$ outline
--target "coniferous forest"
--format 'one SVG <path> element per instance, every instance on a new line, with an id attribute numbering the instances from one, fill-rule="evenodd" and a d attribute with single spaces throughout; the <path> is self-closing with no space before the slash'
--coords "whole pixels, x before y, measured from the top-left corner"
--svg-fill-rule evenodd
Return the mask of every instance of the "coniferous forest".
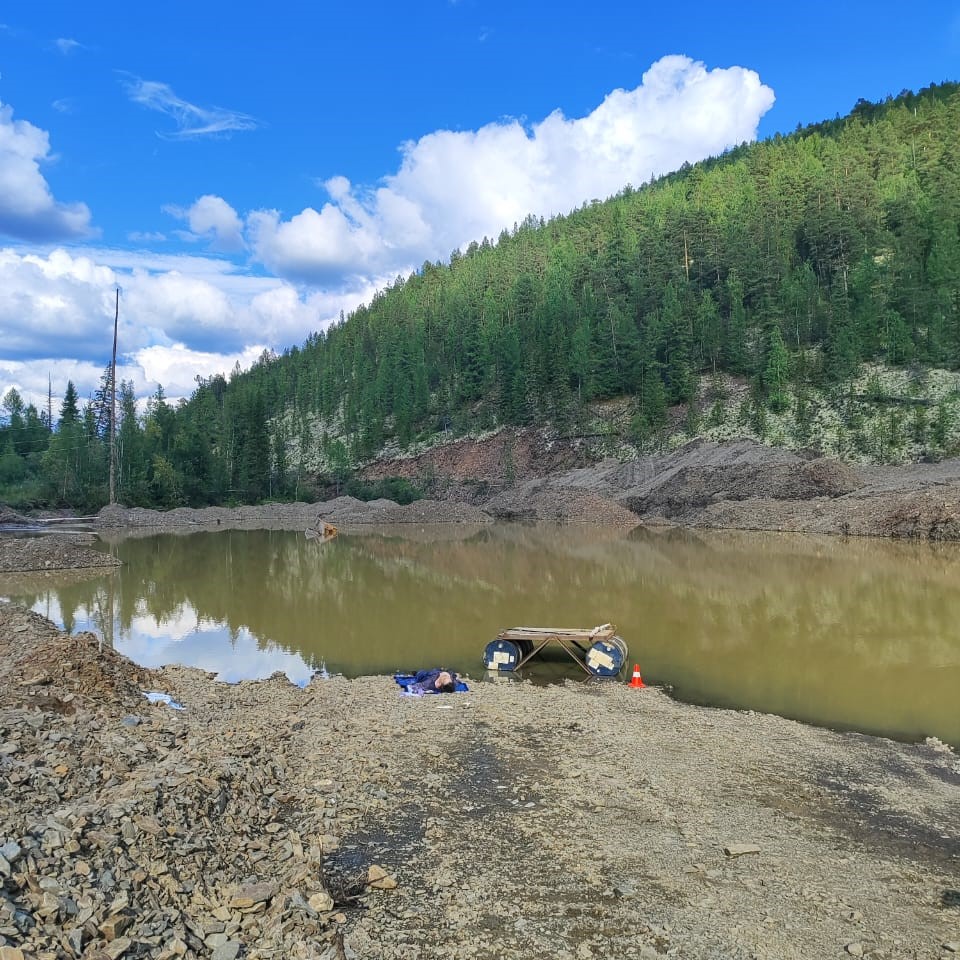
<path id="1" fill-rule="evenodd" d="M 812 441 L 815 396 L 843 410 L 865 368 L 901 370 L 920 383 L 924 370 L 960 370 L 960 85 L 949 83 L 854 107 L 850 115 L 751 144 L 545 222 L 534 217 L 450 255 L 449 264 L 427 263 L 333 326 L 278 356 L 264 355 L 252 369 L 199 382 L 191 398 L 172 406 L 159 390 L 139 415 L 130 384 L 118 384 L 117 499 L 128 505 L 199 505 L 309 496 L 325 481 L 345 482 L 354 466 L 385 448 L 404 449 L 437 435 L 452 437 L 506 425 L 542 425 L 568 436 L 585 430 L 599 401 L 626 397 L 633 412 L 621 439 L 639 450 L 659 449 L 681 410 L 688 435 L 724 415 L 724 384 L 735 381 L 749 388 L 738 414 L 746 429 L 764 438 L 766 419 L 788 414 L 795 441 Z M 11 391 L 4 397 L 0 436 L 0 498 L 14 504 L 96 509 L 108 500 L 109 368 L 99 393 L 83 404 L 72 386 L 41 412 Z M 915 403 L 890 407 L 888 445 L 871 452 L 877 460 L 894 451 L 897 432 L 913 434 L 927 451 L 948 456 L 954 412 L 948 396 L 933 403 L 914 396 Z M 848 411 L 840 418 L 855 435 L 857 413 Z M 873 401 L 883 402 L 885 387 L 876 379 Z M 705 417 L 699 407 L 706 394 L 713 406 Z"/>

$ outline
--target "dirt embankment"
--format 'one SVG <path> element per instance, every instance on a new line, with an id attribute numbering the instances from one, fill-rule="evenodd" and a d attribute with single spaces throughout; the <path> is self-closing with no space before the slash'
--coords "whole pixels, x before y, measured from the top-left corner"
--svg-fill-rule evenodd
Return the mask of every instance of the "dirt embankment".
<path id="1" fill-rule="evenodd" d="M 807 960 L 812 957 L 946 958 L 960 946 L 960 761 L 938 742 L 910 745 L 807 727 L 780 718 L 676 704 L 658 690 L 633 691 L 621 683 L 588 681 L 544 688 L 516 682 L 471 682 L 468 695 L 403 698 L 390 678 L 315 680 L 303 691 L 279 677 L 229 687 L 187 668 L 142 671 L 86 635 L 68 637 L 21 608 L 0 603 L 0 950 L 4 957 L 113 958 L 338 958 L 495 960 L 691 957 L 715 960 Z M 185 709 L 148 704 L 141 689 L 164 690 Z"/>

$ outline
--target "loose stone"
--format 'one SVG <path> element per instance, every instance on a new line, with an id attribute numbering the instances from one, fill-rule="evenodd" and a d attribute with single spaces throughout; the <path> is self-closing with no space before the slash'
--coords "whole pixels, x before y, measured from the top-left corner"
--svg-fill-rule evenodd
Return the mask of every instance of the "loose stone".
<path id="1" fill-rule="evenodd" d="M 215 949 L 212 954 L 212 960 L 235 960 L 239 953 L 241 946 L 239 941 L 232 940 L 226 942 Z"/>
<path id="2" fill-rule="evenodd" d="M 311 909 L 319 913 L 328 912 L 334 908 L 334 899 L 328 892 L 324 891 L 313 895 L 307 901 Z"/>
<path id="3" fill-rule="evenodd" d="M 734 858 L 750 854 L 760 854 L 761 848 L 755 844 L 739 843 L 733 843 L 724 846 L 723 851 L 726 856 L 730 858 Z"/>
<path id="4" fill-rule="evenodd" d="M 246 910 L 253 908 L 270 900 L 277 893 L 277 886 L 272 883 L 260 883 L 242 886 L 231 899 L 229 904 L 232 908 Z"/>

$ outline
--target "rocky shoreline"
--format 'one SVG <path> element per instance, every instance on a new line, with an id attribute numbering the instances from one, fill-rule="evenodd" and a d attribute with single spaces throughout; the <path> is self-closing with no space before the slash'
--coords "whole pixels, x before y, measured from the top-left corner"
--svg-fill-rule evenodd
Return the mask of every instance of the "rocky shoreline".
<path id="1" fill-rule="evenodd" d="M 315 679 L 302 690 L 281 676 L 229 686 L 181 666 L 145 671 L 85 634 L 71 637 L 21 607 L 0 603 L 0 958 L 58 958 L 410 958 L 659 958 L 949 957 L 960 950 L 960 760 L 936 740 L 914 745 L 808 727 L 782 718 L 679 704 L 660 691 L 594 681 L 547 687 L 470 680 L 470 693 L 436 698 L 402 698 L 389 677 Z M 148 703 L 143 690 L 162 691 L 184 708 Z"/>

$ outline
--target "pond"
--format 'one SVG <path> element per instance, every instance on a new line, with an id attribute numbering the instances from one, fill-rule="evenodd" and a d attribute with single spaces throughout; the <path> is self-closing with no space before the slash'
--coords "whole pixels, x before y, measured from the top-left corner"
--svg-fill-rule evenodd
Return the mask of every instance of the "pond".
<path id="1" fill-rule="evenodd" d="M 127 536 L 100 543 L 125 563 L 118 571 L 98 575 L 65 573 L 0 577 L 0 596 L 19 599 L 72 631 L 92 629 L 133 660 L 148 667 L 177 662 L 214 671 L 227 682 L 285 672 L 294 682 L 305 683 L 316 670 L 352 676 L 447 665 L 481 679 L 483 647 L 502 629 L 514 626 L 586 627 L 613 621 L 648 683 L 668 684 L 682 700 L 781 714 L 820 725 L 914 739 L 930 735 L 960 745 L 960 546 L 665 529 L 500 524 L 357 529 L 321 546 L 298 531 L 259 529 Z M 536 663 L 525 675 L 537 681 L 585 677 L 570 660 Z"/>

